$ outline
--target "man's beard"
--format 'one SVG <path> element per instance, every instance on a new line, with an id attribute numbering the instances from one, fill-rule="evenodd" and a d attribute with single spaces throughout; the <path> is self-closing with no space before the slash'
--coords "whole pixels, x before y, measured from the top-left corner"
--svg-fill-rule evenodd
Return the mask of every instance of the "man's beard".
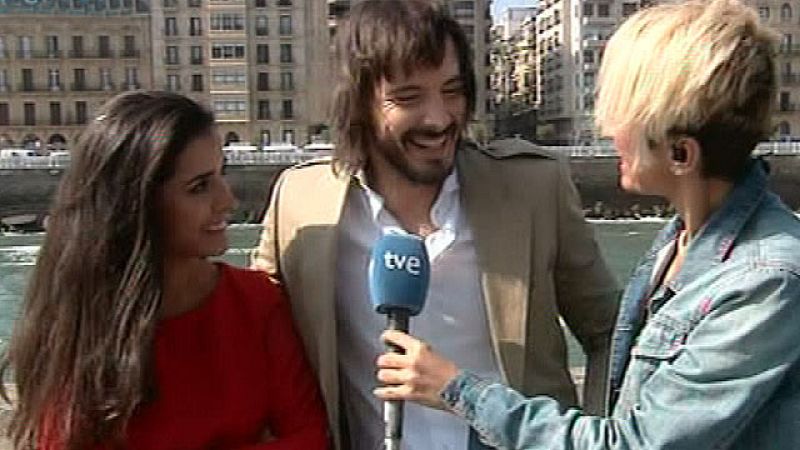
<path id="1" fill-rule="evenodd" d="M 423 185 L 440 185 L 450 173 L 453 167 L 453 161 L 437 159 L 438 160 L 425 161 L 425 166 L 414 165 L 408 157 L 405 149 L 415 136 L 426 137 L 432 137 L 447 135 L 444 145 L 454 145 L 458 147 L 461 131 L 457 124 L 453 123 L 442 131 L 420 128 L 410 129 L 398 138 L 389 140 L 380 140 L 376 142 L 376 149 L 389 165 L 405 178 L 413 183 Z"/>

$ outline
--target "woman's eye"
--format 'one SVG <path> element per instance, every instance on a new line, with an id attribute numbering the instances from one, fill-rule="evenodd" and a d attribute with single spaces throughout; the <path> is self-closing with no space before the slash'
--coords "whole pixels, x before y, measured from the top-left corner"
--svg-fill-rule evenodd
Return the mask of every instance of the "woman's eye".
<path id="1" fill-rule="evenodd" d="M 207 190 L 208 186 L 208 182 L 207 180 L 203 180 L 196 183 L 190 187 L 189 192 L 195 194 L 201 193 Z"/>

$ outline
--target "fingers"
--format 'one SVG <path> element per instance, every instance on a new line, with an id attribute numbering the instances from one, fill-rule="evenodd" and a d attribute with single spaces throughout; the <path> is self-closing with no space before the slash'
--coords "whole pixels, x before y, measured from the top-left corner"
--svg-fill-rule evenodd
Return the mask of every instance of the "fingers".
<path id="1" fill-rule="evenodd" d="M 408 356 L 395 353 L 387 353 L 380 356 L 377 360 L 377 366 L 380 368 L 402 368 L 409 367 L 413 363 L 410 357 Z"/>
<path id="2" fill-rule="evenodd" d="M 417 353 L 430 347 L 420 340 L 400 331 L 394 330 L 385 330 L 381 337 L 385 342 L 396 345 L 404 349 L 408 354 Z"/>

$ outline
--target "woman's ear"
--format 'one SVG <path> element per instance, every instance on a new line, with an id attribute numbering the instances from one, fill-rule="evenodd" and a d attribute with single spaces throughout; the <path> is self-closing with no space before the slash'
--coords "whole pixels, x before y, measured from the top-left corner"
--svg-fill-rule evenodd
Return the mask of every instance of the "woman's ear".
<path id="1" fill-rule="evenodd" d="M 701 147 L 699 143 L 694 137 L 680 137 L 672 144 L 670 158 L 671 162 L 670 169 L 673 174 L 679 176 L 695 172 L 699 173 L 702 168 L 702 162 Z"/>

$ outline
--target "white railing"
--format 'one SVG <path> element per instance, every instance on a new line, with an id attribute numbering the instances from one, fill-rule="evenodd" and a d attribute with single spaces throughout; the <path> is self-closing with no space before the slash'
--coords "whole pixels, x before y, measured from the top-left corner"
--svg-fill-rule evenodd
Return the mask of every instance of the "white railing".
<path id="1" fill-rule="evenodd" d="M 330 151 L 298 152 L 284 152 L 280 151 L 270 152 L 257 151 L 253 152 L 226 152 L 226 164 L 232 166 L 254 166 L 265 165 L 287 166 L 293 165 L 329 155 Z M 8 158 L 0 158 L 0 170 L 29 169 L 61 169 L 67 166 L 70 158 L 62 156 L 55 158 L 44 156 L 16 156 Z M 572 158 L 601 158 L 616 157 L 616 151 L 612 145 L 595 145 L 593 146 L 544 146 L 543 148 L 551 152 L 565 154 Z M 762 142 L 757 147 L 754 153 L 758 155 L 800 155 L 800 142 Z"/>

